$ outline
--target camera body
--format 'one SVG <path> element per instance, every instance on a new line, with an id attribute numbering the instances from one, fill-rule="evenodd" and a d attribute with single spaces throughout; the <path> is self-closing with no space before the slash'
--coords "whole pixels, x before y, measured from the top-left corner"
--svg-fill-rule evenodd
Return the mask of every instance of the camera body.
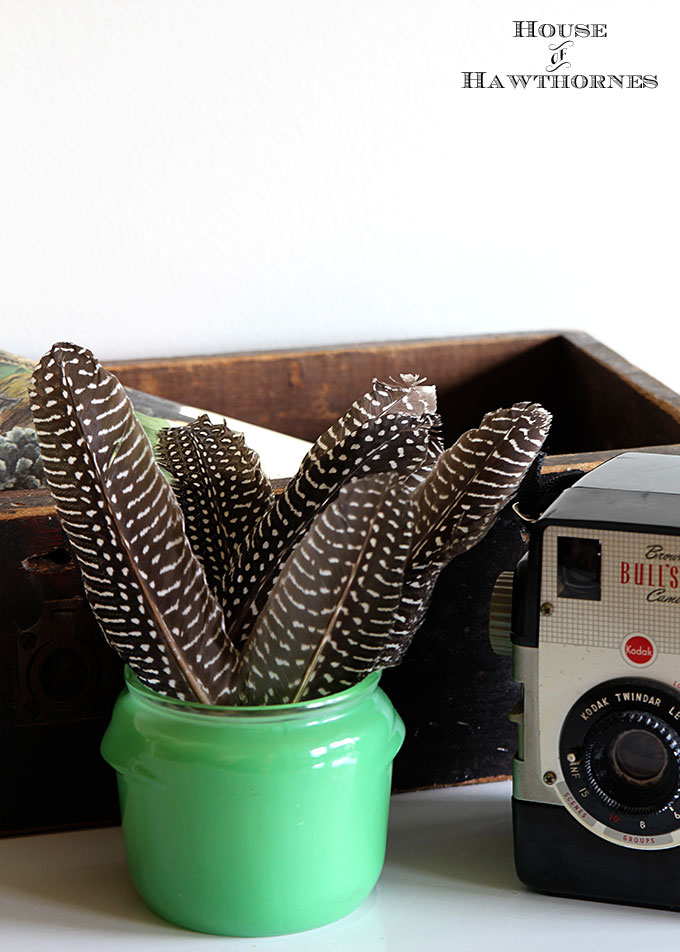
<path id="1" fill-rule="evenodd" d="M 519 743 L 513 769 L 513 809 L 515 864 L 520 879 L 531 888 L 546 893 L 680 910 L 680 455 L 623 453 L 588 473 L 563 493 L 531 528 L 528 551 L 514 572 L 500 575 L 492 599 L 490 630 L 495 650 L 513 657 L 515 679 L 523 684 L 522 702 L 510 716 L 519 726 Z"/>

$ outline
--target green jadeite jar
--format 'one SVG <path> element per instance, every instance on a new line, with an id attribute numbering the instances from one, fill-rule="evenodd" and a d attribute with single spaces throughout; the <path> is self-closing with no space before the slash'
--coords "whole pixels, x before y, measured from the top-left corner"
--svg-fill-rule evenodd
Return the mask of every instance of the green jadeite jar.
<path id="1" fill-rule="evenodd" d="M 263 936 L 296 932 L 327 924 L 353 911 L 373 889 L 384 862 L 392 761 L 403 741 L 404 725 L 379 685 L 377 672 L 350 689 L 321 699 L 296 704 L 264 707 L 212 707 L 168 699 L 146 688 L 126 670 L 126 688 L 118 700 L 102 744 L 102 755 L 117 771 L 127 861 L 132 881 L 147 904 L 163 918 L 193 930 L 231 936 Z"/>

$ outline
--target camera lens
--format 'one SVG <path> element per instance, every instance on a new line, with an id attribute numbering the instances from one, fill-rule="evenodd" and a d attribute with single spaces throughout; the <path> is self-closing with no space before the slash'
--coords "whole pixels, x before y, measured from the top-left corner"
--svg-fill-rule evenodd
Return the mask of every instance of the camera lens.
<path id="1" fill-rule="evenodd" d="M 658 682 L 638 678 L 613 680 L 596 685 L 580 697 L 567 714 L 560 736 L 560 762 L 564 779 L 564 792 L 558 791 L 578 818 L 601 823 L 606 830 L 605 836 L 624 845 L 638 845 L 640 837 L 646 837 L 645 844 L 657 849 L 676 844 L 671 838 L 677 834 L 680 842 L 680 693 Z"/>
<path id="2" fill-rule="evenodd" d="M 634 813 L 654 811 L 660 809 L 677 788 L 680 777 L 677 755 L 677 735 L 660 719 L 643 711 L 628 710 L 607 716 L 588 732 L 584 746 L 584 766 L 596 792 L 612 807 Z"/>
<path id="3" fill-rule="evenodd" d="M 661 781 L 668 764 L 668 755 L 661 739 L 648 731 L 640 729 L 623 730 L 611 743 L 608 752 L 609 762 L 614 774 L 626 782 L 647 790 L 653 790 Z"/>

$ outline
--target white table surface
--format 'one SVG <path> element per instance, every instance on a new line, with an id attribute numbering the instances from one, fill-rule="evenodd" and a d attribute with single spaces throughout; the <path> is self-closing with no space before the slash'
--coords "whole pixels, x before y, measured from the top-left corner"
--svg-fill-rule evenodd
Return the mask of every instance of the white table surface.
<path id="1" fill-rule="evenodd" d="M 438 949 L 466 952 L 529 950 L 548 952 L 596 950 L 606 952 L 611 947 L 676 949 L 680 944 L 680 915 L 669 912 L 547 897 L 527 892 L 517 880 L 513 870 L 509 783 L 497 783 L 393 796 L 386 865 L 376 889 L 358 910 L 335 924 L 293 936 L 262 939 L 230 939 L 191 933 L 166 923 L 144 907 L 127 878 L 120 828 L 7 839 L 0 842 L 0 948 L 12 952 L 125 952 L 188 951 L 216 949 L 271 950 L 278 952 L 422 952 Z"/>

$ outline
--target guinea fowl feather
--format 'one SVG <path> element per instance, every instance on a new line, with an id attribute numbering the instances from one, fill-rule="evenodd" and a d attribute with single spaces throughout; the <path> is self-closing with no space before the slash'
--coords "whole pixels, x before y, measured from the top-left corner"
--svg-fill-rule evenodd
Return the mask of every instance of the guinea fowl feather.
<path id="1" fill-rule="evenodd" d="M 328 452 L 333 446 L 361 428 L 368 421 L 387 414 L 398 414 L 418 417 L 433 416 L 437 410 L 436 388 L 432 385 L 427 385 L 425 379 L 415 374 L 401 374 L 398 381 L 391 379 L 385 382 L 374 378 L 371 389 L 354 402 L 340 418 L 318 438 L 307 454 L 308 459 L 317 460 Z"/>
<path id="2" fill-rule="evenodd" d="M 287 703 L 331 693 L 353 684 L 377 667 L 392 625 L 392 615 L 400 599 L 403 571 L 410 548 L 412 528 L 412 499 L 394 475 L 382 474 L 359 479 L 341 488 L 335 501 L 315 517 L 309 530 L 291 552 L 243 650 L 239 676 L 240 698 L 244 704 Z"/>
<path id="3" fill-rule="evenodd" d="M 165 695 L 208 703 L 228 703 L 232 698 L 238 654 L 225 633 L 223 612 L 208 586 L 201 565 L 192 552 L 184 530 L 184 520 L 172 490 L 155 461 L 152 448 L 134 414 L 130 401 L 116 378 L 104 370 L 88 350 L 64 343 L 55 345 L 40 362 L 33 375 L 31 395 L 33 416 L 47 478 L 60 519 L 79 563 L 86 594 L 105 636 L 144 684 Z"/>
<path id="4" fill-rule="evenodd" d="M 543 444 L 550 426 L 551 414 L 538 404 L 523 402 L 485 414 L 478 428 L 465 432 L 454 445 L 441 454 L 434 468 L 416 492 L 413 545 L 405 575 L 402 601 L 396 613 L 392 640 L 383 657 L 385 666 L 398 663 L 424 618 L 438 575 L 451 559 L 469 549 L 486 535 L 501 510 L 512 498 Z"/>
<path id="5" fill-rule="evenodd" d="M 258 523 L 253 533 L 240 549 L 229 586 L 225 587 L 232 611 L 228 621 L 230 638 L 238 645 L 245 640 L 269 594 L 283 563 L 294 545 L 309 527 L 313 518 L 335 499 L 342 486 L 354 479 L 380 472 L 394 473 L 406 480 L 427 461 L 433 420 L 428 416 L 386 414 L 368 420 L 357 429 L 333 444 L 321 455 L 308 454 L 297 474 Z"/>
<path id="6" fill-rule="evenodd" d="M 224 423 L 212 424 L 206 414 L 188 425 L 161 429 L 155 453 L 160 463 L 170 474 L 174 491 L 184 515 L 186 532 L 193 550 L 203 566 L 209 585 L 219 600 L 223 602 L 226 567 L 230 566 L 238 547 L 253 530 L 259 519 L 272 505 L 274 496 L 270 481 L 262 470 L 258 454 L 246 445 L 243 434 L 232 430 Z"/>

